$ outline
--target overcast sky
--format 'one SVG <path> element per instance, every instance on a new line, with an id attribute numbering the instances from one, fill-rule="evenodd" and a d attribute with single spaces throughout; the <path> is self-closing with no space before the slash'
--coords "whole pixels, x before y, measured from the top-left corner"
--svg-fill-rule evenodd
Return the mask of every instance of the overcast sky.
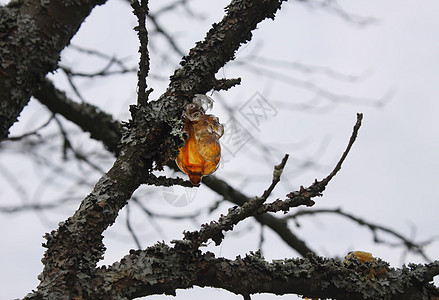
<path id="1" fill-rule="evenodd" d="M 236 61 L 227 65 L 219 72 L 218 77 L 242 77 L 242 84 L 229 91 L 211 95 L 216 101 L 213 112 L 224 124 L 232 124 L 224 107 L 235 107 L 235 117 L 248 134 L 242 146 L 235 149 L 226 135 L 223 139 L 223 162 L 216 175 L 251 196 L 261 194 L 270 183 L 273 165 L 279 163 L 285 153 L 291 154 L 282 181 L 273 194 L 273 198 L 282 197 L 294 188 L 310 185 L 315 178 L 321 179 L 329 173 L 346 147 L 358 112 L 364 113 L 364 121 L 357 140 L 341 171 L 329 185 L 322 198 L 316 199 L 315 208 L 339 208 L 371 222 L 387 226 L 420 242 L 438 236 L 439 218 L 439 201 L 436 190 L 439 180 L 439 15 L 439 2 L 429 1 L 344 1 L 340 4 L 343 9 L 359 17 L 351 22 L 338 13 L 293 2 L 285 4 L 274 21 L 267 20 L 259 24 L 252 41 L 238 52 Z M 57 228 L 56 224 L 71 215 L 78 206 L 76 201 L 54 211 L 1 214 L 0 285 L 4 299 L 22 297 L 38 285 L 36 277 L 42 270 L 43 234 Z M 403 249 L 373 244 L 371 232 L 335 215 L 299 219 L 301 227 L 292 229 L 321 255 L 342 257 L 352 250 L 368 251 L 397 267 L 406 262 L 424 263 L 421 257 L 410 254 L 404 257 Z M 135 33 L 131 29 L 136 25 L 129 6 L 122 0 L 109 0 L 107 4 L 94 10 L 73 40 L 73 44 L 100 50 L 121 57 L 135 66 L 138 46 Z M 128 105 L 135 102 L 135 75 L 117 76 L 90 84 L 88 80 L 78 81 L 85 98 L 122 120 L 129 118 Z M 43 172 L 24 159 L 9 152 L 0 154 L 0 192 L 2 206 L 20 203 L 19 193 L 12 188 L 3 170 L 8 170 L 26 186 L 30 201 L 43 193 L 45 183 L 34 179 L 59 180 L 52 174 Z M 200 1 L 192 1 L 191 7 L 206 18 L 203 22 L 195 22 L 182 9 L 177 16 L 171 15 L 161 23 L 174 33 L 181 48 L 187 52 L 197 40 L 202 39 L 212 23 L 222 18 L 226 1 Z M 258 249 L 260 228 L 249 220 L 236 227 L 241 235 L 228 235 L 221 247 L 208 246 L 217 255 L 232 258 Z M 142 214 L 132 209 L 143 247 L 151 246 L 155 241 L 181 238 L 182 229 L 196 229 L 198 224 L 165 222 L 159 235 Z M 125 219 L 120 219 L 105 235 L 107 250 L 104 264 L 119 260 L 135 245 L 125 229 Z M 154 202 L 147 202 L 156 212 L 182 214 L 204 207 L 217 197 L 202 186 L 190 204 L 184 207 L 171 206 L 164 198 L 166 191 L 156 193 Z M 21 123 L 11 129 L 11 135 L 18 135 L 45 122 L 38 117 L 45 114 L 43 106 L 32 100 L 20 117 Z M 267 229 L 263 229 L 267 239 L 262 249 L 267 259 L 293 257 L 298 255 Z M 82 70 L 95 70 L 103 63 L 66 49 L 61 63 Z M 245 105 L 261 98 L 270 108 L 270 114 L 258 124 L 245 116 Z M 158 52 L 152 52 L 151 75 L 168 77 L 179 60 L 179 56 L 171 55 L 171 65 L 165 65 Z M 198 289 L 178 292 L 179 299 L 198 297 L 237 299 L 242 298 L 219 290 Z M 62 74 L 54 74 L 56 85 L 75 97 Z M 167 83 L 151 79 L 151 85 L 155 90 L 151 97 L 156 98 L 163 92 Z M 435 242 L 425 250 L 431 259 L 438 259 L 439 243 Z M 38 197 L 40 202 L 58 195 L 53 187 Z M 210 218 L 215 219 L 227 210 L 228 204 L 223 204 Z M 163 51 L 171 51 L 165 42 L 158 40 L 154 47 Z M 257 149 L 260 144 L 273 149 L 266 157 Z M 302 170 L 299 166 L 313 160 L 315 167 Z M 253 299 L 275 299 L 273 295 L 258 295 Z M 102 159 L 103 169 L 111 167 L 111 160 Z M 84 196 L 92 189 L 81 186 L 79 190 Z M 97 180 L 98 173 L 86 178 L 92 183 Z M 371 22 L 364 26 L 357 24 L 363 19 Z M 81 146 L 86 148 L 90 142 L 85 138 Z M 150 1 L 154 9 L 159 1 Z"/>

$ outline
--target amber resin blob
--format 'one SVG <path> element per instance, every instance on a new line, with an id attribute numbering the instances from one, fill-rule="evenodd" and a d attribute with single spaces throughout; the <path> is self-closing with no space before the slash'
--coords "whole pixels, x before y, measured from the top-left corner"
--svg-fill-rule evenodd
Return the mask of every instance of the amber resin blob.
<path id="1" fill-rule="evenodd" d="M 184 146 L 179 149 L 179 154 L 176 159 L 176 162 L 181 171 L 188 175 L 190 180 L 194 184 L 199 184 L 201 180 L 202 176 L 212 174 L 218 167 L 221 155 L 221 149 L 219 141 L 224 131 L 223 126 L 216 116 L 204 114 L 207 109 L 211 108 L 213 100 L 205 95 L 196 95 L 193 102 L 188 105 L 185 113 L 186 117 L 184 128 L 188 135 Z"/>

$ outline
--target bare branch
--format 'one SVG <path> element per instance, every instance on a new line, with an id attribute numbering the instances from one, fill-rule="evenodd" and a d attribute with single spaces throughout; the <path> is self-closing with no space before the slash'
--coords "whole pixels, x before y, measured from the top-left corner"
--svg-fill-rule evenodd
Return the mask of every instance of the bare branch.
<path id="1" fill-rule="evenodd" d="M 8 136 L 8 130 L 16 120 L 23 108 L 28 102 L 31 96 L 47 73 L 56 69 L 60 54 L 63 48 L 69 43 L 71 38 L 75 35 L 81 24 L 95 6 L 105 3 L 105 0 L 87 1 L 80 0 L 76 1 L 60 1 L 38 2 L 27 1 L 11 2 L 5 6 L 0 6 L 2 18 L 2 40 L 8 40 L 0 48 L 0 97 L 2 105 L 0 112 L 0 141 Z"/>
<path id="2" fill-rule="evenodd" d="M 40 278 L 41 282 L 36 293 L 28 295 L 28 298 L 41 297 L 69 298 L 92 294 L 96 290 L 90 279 L 94 277 L 96 270 L 96 264 L 101 258 L 105 249 L 102 242 L 102 233 L 112 224 L 133 193 L 150 175 L 153 170 L 163 168 L 164 164 L 175 157 L 182 141 L 181 118 L 183 110 L 196 93 L 205 93 L 213 88 L 217 71 L 232 58 L 237 49 L 251 38 L 251 31 L 255 29 L 258 23 L 266 18 L 274 18 L 274 14 L 280 7 L 281 3 L 277 0 L 252 1 L 252 5 L 235 0 L 229 5 L 227 14 L 220 23 L 214 25 L 203 42 L 199 42 L 182 61 L 183 67 L 176 71 L 166 92 L 157 101 L 130 107 L 132 117 L 121 139 L 121 151 L 113 166 L 97 183 L 92 193 L 85 198 L 73 216 L 59 224 L 59 228 L 46 236 L 46 251 L 43 260 L 45 266 Z"/>
<path id="3" fill-rule="evenodd" d="M 50 80 L 46 79 L 42 82 L 40 89 L 33 94 L 40 102 L 48 107 L 53 113 L 60 114 L 80 127 L 85 131 L 90 133 L 92 138 L 102 141 L 107 148 L 117 155 L 118 153 L 117 145 L 121 136 L 121 127 L 119 122 L 114 120 L 112 116 L 102 111 L 95 106 L 85 103 L 77 103 L 70 99 L 61 91 L 57 89 Z"/>
<path id="4" fill-rule="evenodd" d="M 308 109 L 315 108 L 319 101 L 326 100 L 330 101 L 333 108 L 336 103 L 351 103 L 378 107 L 382 106 L 392 98 L 395 92 L 392 88 L 384 93 L 381 97 L 374 98 L 350 96 L 339 93 L 335 93 L 328 89 L 320 86 L 314 82 L 303 79 L 300 79 L 277 71 L 270 68 L 252 65 L 248 62 L 238 60 L 233 62 L 261 76 L 272 78 L 296 87 L 306 90 L 312 94 L 308 103 L 304 104 L 287 103 L 278 101 L 275 103 L 288 107 L 304 109 Z"/>
<path id="5" fill-rule="evenodd" d="M 16 136 L 8 137 L 8 141 L 16 141 L 21 140 L 32 135 L 39 135 L 38 131 L 48 126 L 54 118 L 54 115 L 52 115 L 45 123 L 41 125 L 37 128 L 31 131 L 26 133 L 19 136 Z"/>
<path id="6" fill-rule="evenodd" d="M 361 27 L 373 24 L 379 21 L 375 18 L 366 16 L 362 16 L 349 12 L 344 9 L 339 4 L 336 0 L 300 0 L 300 2 L 310 6 L 315 6 L 334 14 L 349 23 L 354 25 L 361 26 Z"/>
<path id="7" fill-rule="evenodd" d="M 274 231 L 288 245 L 293 249 L 297 251 L 300 255 L 305 256 L 309 253 L 315 253 L 306 243 L 293 233 L 284 220 L 276 218 L 275 216 L 268 214 L 254 215 L 254 217 L 260 224 L 265 225 Z M 242 206 L 251 199 L 235 189 L 224 181 L 212 175 L 211 176 L 205 177 L 202 182 L 212 190 L 222 196 L 227 200 L 237 205 Z"/>
<path id="8" fill-rule="evenodd" d="M 223 90 L 227 90 L 235 86 L 235 85 L 239 85 L 241 82 L 241 78 L 235 78 L 231 79 L 217 79 L 215 82 L 213 89 L 217 91 Z"/>
<path id="9" fill-rule="evenodd" d="M 134 29 L 137 31 L 140 44 L 139 48 L 140 58 L 139 62 L 138 79 L 138 100 L 137 98 L 138 105 L 145 105 L 148 99 L 148 95 L 153 91 L 151 89 L 148 93 L 146 90 L 147 86 L 146 79 L 148 75 L 150 66 L 149 65 L 148 37 L 148 32 L 146 28 L 146 18 L 149 12 L 148 5 L 148 0 L 140 0 L 140 4 L 138 0 L 132 0 L 131 5 L 134 9 L 134 13 L 137 17 L 138 21 L 138 25 Z"/>
<path id="10" fill-rule="evenodd" d="M 357 137 L 359 129 L 360 129 L 363 116 L 363 114 L 359 113 L 357 113 L 357 121 L 355 125 L 347 147 L 342 156 L 333 170 L 327 177 L 322 180 L 320 184 L 323 185 L 323 188 L 327 185 L 332 178 L 337 174 L 346 158 L 354 143 Z"/>
<path id="11" fill-rule="evenodd" d="M 184 56 L 185 52 L 178 46 L 175 40 L 159 23 L 156 16 L 152 14 L 148 14 L 148 19 L 154 26 L 156 31 L 162 35 L 168 42 L 172 49 L 180 56 Z"/>
<path id="12" fill-rule="evenodd" d="M 79 94 L 79 90 L 73 82 L 72 77 L 86 77 L 91 78 L 99 76 L 107 76 L 116 75 L 135 72 L 137 70 L 134 68 L 129 68 L 125 67 L 121 68 L 123 69 L 110 71 L 111 66 L 115 63 L 115 60 L 111 59 L 110 59 L 108 63 L 105 67 L 98 71 L 90 73 L 80 72 L 74 71 L 70 68 L 66 66 L 60 66 L 60 68 L 66 75 L 72 88 L 76 94 L 82 98 L 83 97 Z"/>
<path id="13" fill-rule="evenodd" d="M 265 204 L 261 207 L 259 211 L 260 213 L 269 212 L 276 212 L 281 211 L 288 212 L 290 208 L 299 206 L 304 205 L 309 206 L 313 206 L 315 203 L 312 198 L 321 196 L 327 185 L 332 178 L 337 174 L 341 167 L 355 141 L 361 124 L 362 118 L 362 114 L 358 113 L 357 116 L 357 121 L 353 129 L 353 132 L 350 139 L 347 147 L 337 164 L 331 173 L 326 177 L 320 181 L 315 180 L 313 184 L 307 188 L 301 187 L 299 191 L 295 191 L 288 194 L 286 200 L 276 200 L 269 204 Z"/>
<path id="14" fill-rule="evenodd" d="M 27 211 L 33 211 L 46 210 L 58 208 L 63 206 L 67 202 L 71 201 L 75 201 L 79 202 L 82 198 L 65 197 L 67 198 L 59 198 L 52 202 L 44 203 L 34 203 L 24 204 L 13 206 L 1 206 L 0 208 L 0 212 L 3 213 L 13 213 Z"/>
<path id="15" fill-rule="evenodd" d="M 239 60 L 238 64 L 243 63 L 251 65 L 252 64 L 257 64 L 268 65 L 271 67 L 287 68 L 293 70 L 298 71 L 304 74 L 311 75 L 325 75 L 330 78 L 340 81 L 351 82 L 357 82 L 365 79 L 369 77 L 373 70 L 368 70 L 363 72 L 359 74 L 345 74 L 331 68 L 315 65 L 308 64 L 297 61 L 280 60 L 275 58 L 258 56 L 259 55 L 249 55 Z"/>
<path id="16" fill-rule="evenodd" d="M 53 85 L 45 82 L 42 93 L 38 98 L 54 113 L 58 113 L 71 120 L 84 130 L 90 132 L 92 137 L 102 141 L 107 149 L 113 153 L 118 154 L 118 150 L 117 145 L 121 135 L 121 131 L 119 126 L 113 126 L 118 123 L 109 116 L 95 118 L 87 115 L 87 111 L 98 111 L 98 108 L 94 107 L 89 104 L 77 104 L 69 99 L 61 92 L 55 89 Z M 267 226 L 278 234 L 284 242 L 297 251 L 300 255 L 304 256 L 308 253 L 314 253 L 305 242 L 299 239 L 288 227 L 287 223 L 271 215 L 258 215 L 254 218 L 262 224 Z M 203 183 L 211 189 L 231 202 L 241 206 L 246 202 L 249 201 L 249 197 L 236 190 L 224 181 L 212 175 L 207 177 L 203 178 Z M 98 134 L 100 128 L 105 128 L 106 135 L 102 137 Z M 174 162 L 170 162 L 169 166 L 175 171 L 179 171 Z M 85 106 L 84 109 L 77 109 L 78 106 Z M 148 178 L 149 182 L 152 183 L 153 178 Z M 74 117 L 77 110 L 79 115 Z M 45 95 L 49 96 L 42 98 Z"/>
<path id="17" fill-rule="evenodd" d="M 273 178 L 271 184 L 261 197 L 255 197 L 244 203 L 241 207 L 235 206 L 229 209 L 227 216 L 222 215 L 217 222 L 213 221 L 208 224 L 202 225 L 202 229 L 200 231 L 186 232 L 184 234 L 184 239 L 193 243 L 194 247 L 198 248 L 202 244 L 208 241 L 208 239 L 212 239 L 216 245 L 219 245 L 224 237 L 223 231 L 229 231 L 233 229 L 233 227 L 241 221 L 255 214 L 258 209 L 267 199 L 279 181 L 284 167 L 288 159 L 288 155 L 285 156 L 280 164 L 274 167 Z"/>
<path id="18" fill-rule="evenodd" d="M 137 247 L 137 249 L 142 249 L 142 247 L 138 238 L 134 230 L 131 225 L 130 210 L 130 206 L 128 203 L 126 206 L 127 215 L 126 213 L 126 224 L 127 228 L 135 243 Z"/>
<path id="19" fill-rule="evenodd" d="M 171 178 L 164 176 L 155 176 L 154 174 L 150 174 L 152 175 L 148 177 L 144 183 L 149 185 L 162 186 L 167 187 L 175 185 L 179 185 L 185 187 L 192 188 L 196 187 L 189 181 L 178 177 L 176 178 Z"/>
<path id="20" fill-rule="evenodd" d="M 79 52 L 85 54 L 93 56 L 96 58 L 101 59 L 107 61 L 107 65 L 104 66 L 101 70 L 89 73 L 74 71 L 70 68 L 66 66 L 61 65 L 60 68 L 66 73 L 72 76 L 86 77 L 107 76 L 117 74 L 121 74 L 135 72 L 137 71 L 137 68 L 129 67 L 125 65 L 124 59 L 118 58 L 113 55 L 109 55 L 95 49 L 90 49 L 78 46 L 71 44 L 68 48 Z M 110 71 L 110 68 L 114 65 L 118 66 L 118 70 Z"/>
<path id="21" fill-rule="evenodd" d="M 108 299 L 117 299 L 123 296 L 130 298 L 158 294 L 175 295 L 177 288 L 185 289 L 195 286 L 221 288 L 240 295 L 249 295 L 259 293 L 270 293 L 279 295 L 296 294 L 317 298 L 348 299 L 423 299 L 432 299 L 439 294 L 439 290 L 429 283 L 439 272 L 439 262 L 422 265 L 412 265 L 398 269 L 390 268 L 387 262 L 377 259 L 372 262 L 362 263 L 356 259 L 343 262 L 328 258 L 323 258 L 310 255 L 302 259 L 287 259 L 268 262 L 258 253 L 250 253 L 243 258 L 238 257 L 234 260 L 218 258 L 212 253 L 190 252 L 181 243 L 171 248 L 162 243 L 141 251 L 132 251 L 120 261 L 108 267 L 99 269 L 97 274 L 99 278 L 95 293 L 101 297 Z"/>
<path id="22" fill-rule="evenodd" d="M 425 242 L 417 243 L 404 236 L 404 235 L 394 230 L 387 227 L 370 222 L 346 212 L 339 208 L 334 209 L 324 209 L 302 210 L 290 215 L 285 217 L 286 220 L 293 219 L 297 219 L 302 216 L 310 215 L 325 214 L 335 214 L 349 219 L 353 221 L 359 225 L 364 226 L 371 230 L 374 237 L 374 241 L 377 243 L 383 243 L 392 246 L 402 246 L 406 247 L 408 251 L 413 252 L 423 257 L 428 263 L 431 259 L 427 256 L 423 250 L 423 246 L 431 242 L 431 240 Z M 397 244 L 392 244 L 384 241 L 378 238 L 378 232 L 383 232 L 395 237 L 401 241 Z"/>
<path id="23" fill-rule="evenodd" d="M 147 216 L 147 218 L 149 222 L 154 229 L 155 232 L 164 239 L 166 239 L 166 235 L 165 232 L 160 225 L 155 220 L 155 218 L 165 217 L 166 218 L 168 216 L 159 215 L 155 213 L 153 213 L 145 207 L 140 200 L 136 197 L 131 197 L 130 201 L 136 204 Z"/>

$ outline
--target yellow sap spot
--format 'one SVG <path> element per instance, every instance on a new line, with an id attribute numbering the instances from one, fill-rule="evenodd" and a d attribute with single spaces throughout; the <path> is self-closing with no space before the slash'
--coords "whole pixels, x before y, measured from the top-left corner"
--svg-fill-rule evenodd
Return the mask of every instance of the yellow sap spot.
<path id="1" fill-rule="evenodd" d="M 367 252 L 361 251 L 352 251 L 354 252 L 350 252 L 345 258 L 345 262 L 347 262 L 350 258 L 354 258 L 358 259 L 361 263 L 370 262 L 376 262 L 376 260 L 372 255 L 372 254 Z"/>

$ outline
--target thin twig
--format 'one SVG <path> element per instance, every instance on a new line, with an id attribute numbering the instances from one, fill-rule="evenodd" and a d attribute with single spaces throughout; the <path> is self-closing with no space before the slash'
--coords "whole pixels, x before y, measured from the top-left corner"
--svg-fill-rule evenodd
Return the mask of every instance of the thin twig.
<path id="1" fill-rule="evenodd" d="M 8 137 L 8 139 L 6 140 L 13 141 L 17 141 L 32 135 L 39 135 L 38 131 L 48 126 L 54 118 L 54 115 L 52 115 L 46 122 L 34 130 L 27 133 L 23 134 L 19 136 Z"/>
<path id="2" fill-rule="evenodd" d="M 89 73 L 81 72 L 77 72 L 66 66 L 60 66 L 60 70 L 61 69 L 67 74 L 72 77 L 76 76 L 77 77 L 84 77 L 91 78 L 101 76 L 105 76 L 118 75 L 122 74 L 135 72 L 137 70 L 134 68 L 129 68 L 123 67 L 122 69 L 118 70 L 110 71 L 109 68 L 113 65 L 114 61 L 115 60 L 110 60 L 108 64 L 103 68 L 99 71 Z"/>
<path id="3" fill-rule="evenodd" d="M 307 100 L 306 104 L 276 101 L 276 104 L 280 104 L 287 107 L 291 107 L 297 109 L 308 109 L 315 108 L 312 102 L 318 102 L 324 100 L 328 100 L 332 107 L 336 104 L 341 103 L 349 103 L 371 106 L 380 107 L 387 103 L 392 98 L 395 92 L 392 88 L 382 94 L 382 96 L 375 98 L 352 96 L 334 92 L 310 80 L 302 79 L 276 70 L 271 67 L 258 66 L 245 61 L 234 61 L 234 63 L 258 75 L 277 80 L 298 88 L 305 90 L 311 94 L 310 100 Z"/>
<path id="4" fill-rule="evenodd" d="M 349 74 L 343 73 L 331 68 L 323 66 L 308 64 L 297 61 L 281 60 L 281 59 L 266 57 L 261 56 L 252 54 L 245 57 L 240 60 L 240 62 L 245 64 L 252 65 L 256 65 L 260 64 L 264 66 L 277 67 L 277 68 L 288 69 L 292 70 L 297 71 L 305 75 L 324 75 L 330 78 L 334 79 L 338 81 L 351 82 L 358 82 L 363 80 L 369 77 L 373 71 L 370 69 L 363 72 L 359 74 Z"/>
<path id="5" fill-rule="evenodd" d="M 138 249 L 142 249 L 140 242 L 132 226 L 131 225 L 130 211 L 130 207 L 129 202 L 126 206 L 126 224 L 127 228 L 133 239 Z"/>
<path id="6" fill-rule="evenodd" d="M 152 217 L 160 219 L 176 220 L 180 220 L 195 219 L 196 217 L 201 215 L 202 211 L 198 210 L 189 214 L 179 215 L 173 215 L 154 212 L 153 212 L 145 206 L 142 203 L 137 197 L 132 197 L 130 201 L 132 201 L 138 205 L 139 207 L 148 217 Z"/>
<path id="7" fill-rule="evenodd" d="M 304 205 L 308 206 L 312 206 L 316 203 L 311 199 L 320 196 L 322 196 L 322 192 L 325 190 L 327 185 L 332 178 L 337 174 L 353 145 L 356 139 L 358 132 L 360 128 L 363 115 L 359 112 L 357 115 L 357 121 L 353 129 L 353 131 L 347 147 L 337 164 L 330 174 L 322 180 L 320 181 L 315 180 L 313 184 L 306 188 L 305 189 L 302 185 L 299 190 L 287 194 L 287 199 L 283 200 L 279 199 L 271 203 L 265 204 L 258 209 L 259 213 L 271 212 L 275 212 L 282 211 L 286 213 L 293 207 L 296 207 Z"/>
<path id="8" fill-rule="evenodd" d="M 14 206 L 1 206 L 0 209 L 0 213 L 14 213 L 28 211 L 44 211 L 52 209 L 54 209 L 62 207 L 68 202 L 78 201 L 82 198 L 78 197 L 79 198 L 71 197 L 66 197 L 58 199 L 57 199 L 53 201 L 45 203 L 30 203 L 22 204 Z"/>
<path id="9" fill-rule="evenodd" d="M 268 189 L 264 191 L 264 193 L 262 196 L 263 199 L 264 197 L 264 201 L 267 199 L 277 184 L 280 180 L 280 177 L 282 173 L 287 161 L 288 161 L 289 156 L 287 153 L 282 160 L 282 162 L 274 167 L 272 182 L 272 183 Z"/>
<path id="10" fill-rule="evenodd" d="M 343 20 L 349 23 L 360 27 L 364 27 L 372 24 L 376 24 L 379 20 L 375 18 L 370 16 L 363 16 L 352 13 L 345 10 L 337 1 L 319 0 L 310 0 L 306 1 L 299 1 L 305 4 L 311 6 L 317 6 L 321 9 L 325 10 L 339 17 Z"/>
<path id="11" fill-rule="evenodd" d="M 166 239 L 166 235 L 165 232 L 159 224 L 155 221 L 155 217 L 157 217 L 157 215 L 149 210 L 139 201 L 137 197 L 132 197 L 130 200 L 140 207 L 141 210 L 148 216 L 148 220 L 154 229 L 156 233 L 164 239 Z"/>
<path id="12" fill-rule="evenodd" d="M 361 113 L 357 113 L 357 121 L 355 125 L 347 147 L 342 156 L 333 170 L 326 178 L 321 181 L 322 184 L 327 185 L 332 178 L 336 175 L 341 168 L 342 165 L 353 145 L 357 137 L 359 129 L 360 129 L 363 116 L 363 114 Z"/>
<path id="13" fill-rule="evenodd" d="M 155 176 L 153 173 L 149 174 L 147 178 L 145 178 L 145 184 L 158 186 L 171 187 L 169 186 L 179 185 L 185 187 L 192 188 L 197 187 L 188 180 L 178 177 L 174 178 L 163 176 Z"/>
<path id="14" fill-rule="evenodd" d="M 65 74 L 69 84 L 73 91 L 76 95 L 81 101 L 83 103 L 87 103 L 86 99 L 83 97 L 73 80 L 73 76 L 74 77 L 71 73 L 70 74 L 68 69 L 61 68 L 61 69 L 64 73 Z"/>
<path id="15" fill-rule="evenodd" d="M 148 75 L 150 66 L 149 65 L 148 37 L 148 32 L 146 28 L 146 18 L 149 12 L 148 5 L 148 0 L 140 0 L 140 4 L 138 0 L 135 0 L 130 3 L 134 10 L 134 14 L 138 17 L 138 25 L 134 28 L 138 33 L 139 43 L 140 41 L 139 51 L 140 55 L 138 75 L 138 99 L 137 101 L 139 105 L 146 105 L 148 98 L 148 96 L 151 91 L 147 92 L 147 86 L 146 79 Z"/>
<path id="16" fill-rule="evenodd" d="M 218 245 L 221 243 L 224 236 L 223 232 L 233 230 L 233 227 L 241 221 L 249 217 L 257 214 L 258 209 L 267 199 L 279 181 L 283 170 L 288 159 L 288 154 L 286 154 L 279 165 L 274 167 L 272 182 L 268 188 L 266 189 L 261 197 L 255 197 L 246 202 L 241 207 L 235 206 L 229 209 L 228 215 L 222 215 L 217 222 L 213 221 L 208 224 L 202 225 L 201 231 L 185 232 L 184 240 L 192 241 L 194 246 L 197 247 L 211 239 Z M 180 241 L 174 241 L 177 243 Z"/>
<path id="17" fill-rule="evenodd" d="M 75 157 L 76 158 L 80 161 L 84 162 L 92 168 L 104 175 L 105 171 L 98 165 L 90 160 L 87 156 L 83 154 L 79 151 L 74 148 L 71 142 L 67 132 L 64 128 L 62 122 L 58 119 L 56 115 L 54 115 L 54 119 L 59 128 L 61 134 L 63 138 L 63 159 L 66 161 L 68 157 L 67 156 L 68 150 L 71 150 Z"/>
<path id="18" fill-rule="evenodd" d="M 289 215 L 284 219 L 296 219 L 301 216 L 328 213 L 339 215 L 347 218 L 353 221 L 362 226 L 366 226 L 371 230 L 374 237 L 374 241 L 377 243 L 382 243 L 391 246 L 400 246 L 400 244 L 392 244 L 379 239 L 377 235 L 378 231 L 384 232 L 399 239 L 403 245 L 407 248 L 407 250 L 418 254 L 424 258 L 427 262 L 431 261 L 431 260 L 422 249 L 422 247 L 432 242 L 432 240 L 420 243 L 416 243 L 403 235 L 390 228 L 370 222 L 346 212 L 342 211 L 339 207 L 335 209 L 326 209 L 304 210 L 299 211 L 291 215 Z"/>

